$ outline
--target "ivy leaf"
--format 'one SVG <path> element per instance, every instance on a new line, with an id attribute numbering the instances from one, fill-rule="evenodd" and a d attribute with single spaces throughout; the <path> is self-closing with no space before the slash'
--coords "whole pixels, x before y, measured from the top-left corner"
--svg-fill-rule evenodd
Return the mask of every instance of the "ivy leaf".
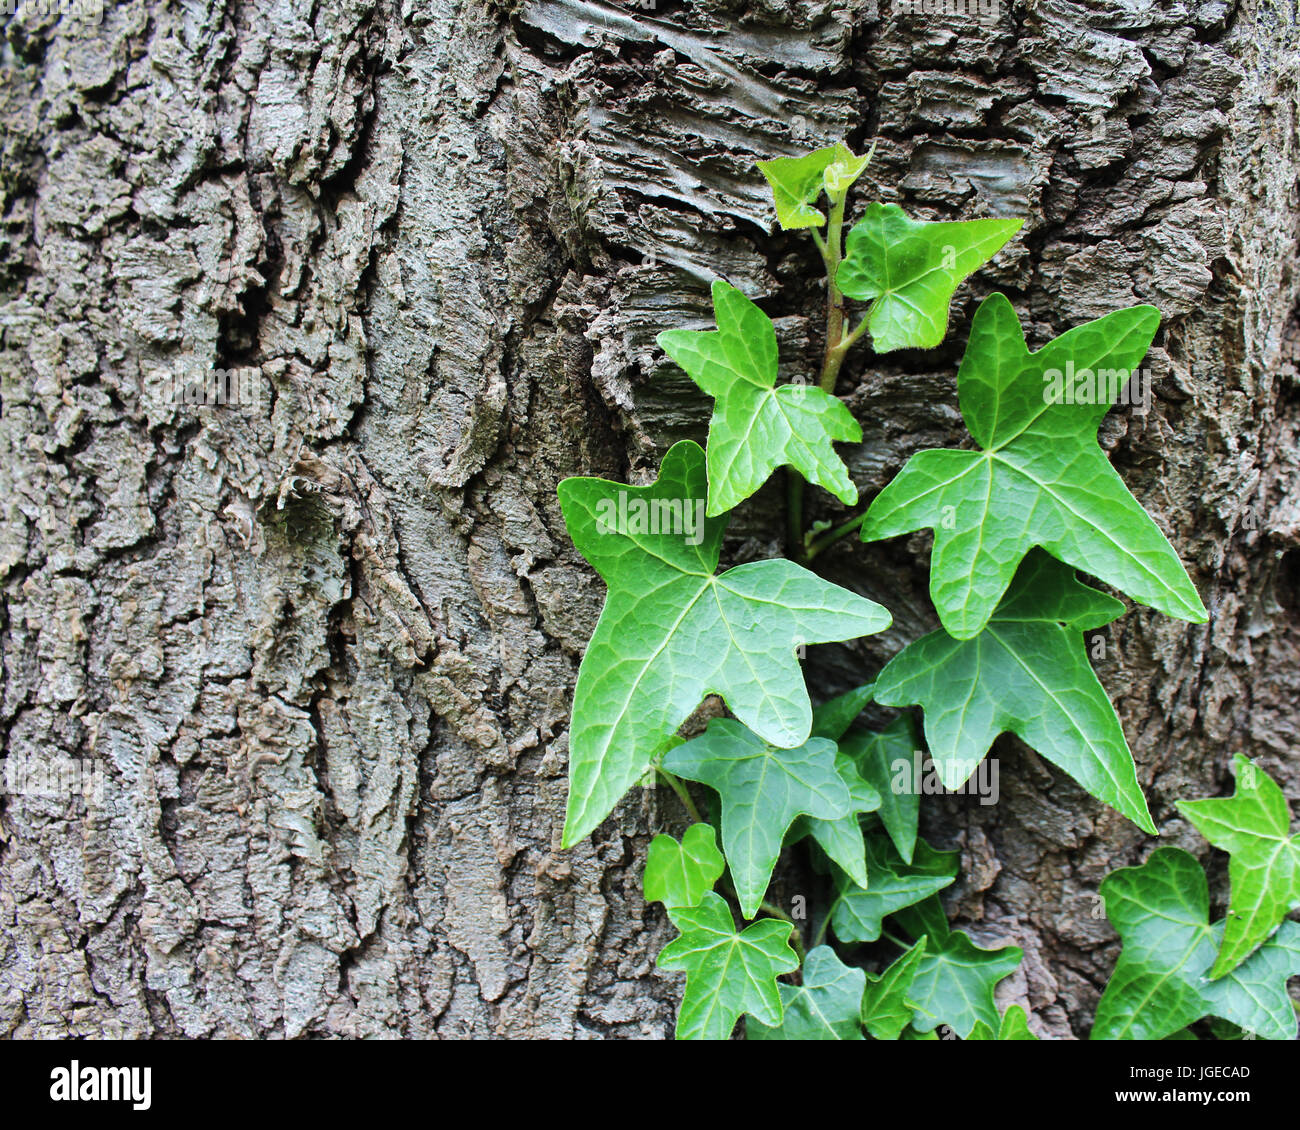
<path id="1" fill-rule="evenodd" d="M 998 1040 L 1035 1041 L 1039 1038 L 1034 1036 L 1028 1026 L 1025 1011 L 1021 1005 L 1011 1005 L 1003 1015 L 1000 1026 L 995 1036 L 993 1029 L 983 1021 L 977 1022 L 968 1038 L 972 1040 Z"/>
<path id="2" fill-rule="evenodd" d="M 748 563 L 715 576 L 725 522 L 704 518 L 705 456 L 697 444 L 687 441 L 674 445 L 665 456 L 657 483 L 636 488 L 595 478 L 567 478 L 559 486 L 560 503 L 573 542 L 609 585 L 606 603 L 579 670 L 570 729 L 570 790 L 562 847 L 572 847 L 604 819 L 707 694 L 718 693 L 742 722 L 775 746 L 796 746 L 808 739 L 812 710 L 795 653 L 798 645 L 846 639 L 881 630 L 891 622 L 887 611 L 783 559 Z"/>
<path id="3" fill-rule="evenodd" d="M 836 771 L 849 790 L 850 802 L 848 814 L 838 819 L 830 820 L 809 816 L 799 816 L 790 837 L 792 842 L 810 834 L 830 859 L 837 864 L 862 888 L 869 886 L 863 835 L 859 815 L 878 810 L 882 802 L 881 794 L 861 776 L 853 758 L 838 751 L 835 756 Z"/>
<path id="4" fill-rule="evenodd" d="M 1234 760 L 1237 784 L 1232 798 L 1177 802 L 1180 810 L 1211 844 L 1231 854 L 1229 869 L 1231 892 L 1223 946 L 1209 975 L 1216 979 L 1237 965 L 1266 938 L 1300 900 L 1300 834 L 1290 835 L 1290 814 L 1285 794 L 1268 775 L 1239 753 Z"/>
<path id="5" fill-rule="evenodd" d="M 667 752 L 663 766 L 673 774 L 711 786 L 721 797 L 721 839 L 742 912 L 749 919 L 756 914 L 768 884 L 787 830 L 800 813 L 835 820 L 846 815 L 853 798 L 835 766 L 836 745 L 827 739 L 813 738 L 793 749 L 774 746 L 734 720 L 714 718 L 705 733 Z"/>
<path id="6" fill-rule="evenodd" d="M 1127 489 L 1096 441 L 1096 431 L 1124 381 L 1145 355 L 1159 322 L 1159 311 L 1147 305 L 1122 310 L 1072 329 L 1031 355 L 1013 307 L 1003 295 L 993 293 L 978 309 L 958 378 L 962 415 L 982 450 L 928 450 L 917 453 L 871 504 L 861 534 L 866 542 L 930 527 L 935 531 L 929 590 L 946 632 L 958 639 L 972 639 L 984 628 L 1025 555 L 1036 545 L 1168 615 L 1200 623 L 1208 618 L 1199 597 L 1168 540 Z M 1073 374 L 1072 395 L 1051 400 L 1043 380 L 1054 372 Z M 1086 369 L 1097 378 L 1096 403 L 1070 403 Z"/>
<path id="7" fill-rule="evenodd" d="M 812 736 L 826 738 L 838 742 L 845 735 L 852 723 L 872 699 L 874 684 L 866 684 L 813 708 Z"/>
<path id="8" fill-rule="evenodd" d="M 916 781 L 920 742 L 911 716 L 904 713 L 879 732 L 855 731 L 846 735 L 840 743 L 841 751 L 852 757 L 862 777 L 877 789 L 881 797 L 878 815 L 903 861 L 911 864 L 917 833 L 920 797 Z"/>
<path id="9" fill-rule="evenodd" d="M 914 977 L 926 950 L 927 940 L 924 936 L 877 977 L 867 975 L 861 1006 L 861 1021 L 872 1037 L 878 1040 L 897 1040 L 913 1018 L 913 1012 L 906 1002 Z"/>
<path id="10" fill-rule="evenodd" d="M 842 143 L 837 143 L 796 158 L 779 158 L 757 162 L 757 166 L 769 184 L 780 225 L 784 231 L 824 226 L 826 215 L 811 205 L 828 185 L 836 195 L 845 192 L 867 166 L 869 155 L 857 157 Z"/>
<path id="11" fill-rule="evenodd" d="M 768 1026 L 759 1021 L 747 1021 L 746 1032 L 749 1039 L 764 1040 L 863 1040 L 860 1025 L 860 1007 L 866 976 L 862 970 L 846 966 L 829 946 L 821 945 L 809 951 L 804 961 L 801 986 L 779 984 L 785 1014 L 780 1025 Z"/>
<path id="12" fill-rule="evenodd" d="M 687 829 L 680 843 L 667 834 L 657 835 L 650 844 L 643 879 L 643 888 L 647 901 L 659 901 L 668 909 L 697 906 L 724 872 L 725 861 L 717 847 L 715 830 L 707 823 L 695 823 Z"/>
<path id="13" fill-rule="evenodd" d="M 1123 613 L 1123 604 L 1079 582 L 1072 569 L 1037 549 L 1026 558 L 1009 590 L 981 632 L 971 639 L 954 639 L 941 629 L 908 646 L 881 671 L 874 694 L 881 704 L 897 706 L 919 703 L 923 709 L 926 740 L 940 780 L 946 788 L 957 789 L 969 778 L 1000 733 L 1013 732 L 1102 800 L 1154 835 L 1155 831 L 1121 724 L 1088 661 L 1082 632 L 1102 626 Z"/>
<path id="14" fill-rule="evenodd" d="M 1100 886 L 1107 914 L 1124 943 L 1120 957 L 1098 1005 L 1091 1039 L 1163 1039 L 1207 1015 L 1217 1016 L 1267 1039 L 1295 1039 L 1297 1028 L 1295 1013 L 1287 992 L 1287 978 L 1300 973 L 1300 925 L 1287 921 L 1247 960 L 1216 982 L 1207 979 L 1223 934 L 1223 924 L 1208 925 L 1208 887 L 1203 870 L 1192 855 L 1178 848 L 1159 848 L 1142 865 L 1114 871 Z"/>
<path id="15" fill-rule="evenodd" d="M 669 916 L 682 934 L 663 949 L 657 963 L 662 969 L 686 971 L 687 982 L 675 1032 L 679 1039 L 724 1040 L 728 1038 L 743 1012 L 772 1027 L 782 1023 L 783 1010 L 776 977 L 797 969 L 799 962 L 788 942 L 793 926 L 770 919 L 754 922 L 738 933 L 726 902 L 717 893 L 707 892 L 698 906 L 672 909 Z"/>
<path id="16" fill-rule="evenodd" d="M 868 327 L 877 353 L 906 348 L 932 348 L 940 344 L 946 334 L 951 300 L 958 284 L 994 256 L 1023 225 L 1024 219 L 990 219 L 956 222 L 926 222 L 913 220 L 896 204 L 871 203 L 847 236 L 845 256 L 836 276 L 841 291 L 851 299 L 874 300 L 868 315 Z"/>
<path id="17" fill-rule="evenodd" d="M 869 887 L 864 890 L 842 876 L 832 910 L 832 925 L 837 937 L 843 942 L 873 942 L 880 938 L 885 917 L 926 899 L 953 883 L 958 870 L 958 855 L 954 852 L 937 852 L 922 840 L 917 840 L 914 861 L 910 864 L 903 863 L 888 840 L 873 834 L 866 839 L 867 870 L 870 877 Z"/>
<path id="18" fill-rule="evenodd" d="M 943 1023 L 963 1039 L 969 1039 L 977 1023 L 983 1023 L 991 1030 L 1000 1028 L 1000 1020 L 994 999 L 995 985 L 1019 966 L 1024 952 L 1017 946 L 1007 946 L 992 950 L 976 946 L 963 931 L 948 931 L 945 921 L 943 932 L 932 930 L 927 934 L 927 950 L 920 962 L 906 1002 L 914 1011 L 913 1027 L 922 1032 L 933 1030 Z"/>
<path id="19" fill-rule="evenodd" d="M 765 483 L 776 467 L 788 464 L 850 506 L 857 501 L 857 491 L 833 445 L 833 441 L 861 441 L 861 428 L 842 401 L 815 385 L 791 384 L 775 386 L 778 369 L 777 342 L 772 320 L 739 290 L 720 280 L 714 281 L 712 291 L 717 331 L 670 330 L 659 333 L 657 343 L 715 403 L 708 436 L 708 516 L 721 515 L 737 506 Z"/>

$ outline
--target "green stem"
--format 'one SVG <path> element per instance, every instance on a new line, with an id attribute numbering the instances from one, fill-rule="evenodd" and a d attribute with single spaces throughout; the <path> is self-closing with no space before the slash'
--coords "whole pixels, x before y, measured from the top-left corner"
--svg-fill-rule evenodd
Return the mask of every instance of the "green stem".
<path id="1" fill-rule="evenodd" d="M 835 382 L 847 348 L 844 344 L 844 298 L 835 278 L 843 256 L 843 243 L 842 234 L 847 192 L 832 200 L 823 255 L 827 271 L 827 311 L 825 355 L 819 384 L 824 391 L 833 394 Z"/>
<path id="2" fill-rule="evenodd" d="M 862 525 L 866 517 L 866 512 L 864 511 L 812 540 L 806 548 L 805 559 L 810 562 L 821 553 L 838 541 L 850 535 Z"/>
<path id="3" fill-rule="evenodd" d="M 698 823 L 703 822 L 697 807 L 694 802 L 685 783 L 679 778 L 660 767 L 656 767 L 656 772 L 672 789 L 684 806 L 694 822 Z"/>
<path id="4" fill-rule="evenodd" d="M 787 466 L 784 470 L 786 479 L 787 511 L 787 552 L 797 561 L 811 560 L 807 556 L 807 546 L 805 542 L 803 507 L 803 479 L 794 467 Z"/>
<path id="5" fill-rule="evenodd" d="M 815 228 L 809 230 L 825 264 L 827 276 L 826 343 L 819 383 L 820 389 L 832 395 L 841 366 L 849 349 L 862 333 L 866 322 L 846 337 L 844 333 L 844 298 L 836 282 L 836 274 L 843 257 L 843 228 L 847 191 L 832 199 L 826 235 L 824 239 Z M 803 480 L 793 468 L 787 468 L 787 533 L 788 551 L 795 560 L 805 563 L 811 560 L 803 523 Z"/>
<path id="6" fill-rule="evenodd" d="M 840 900 L 838 896 L 828 909 L 814 937 L 813 944 L 813 949 L 824 943 L 830 925 L 832 920 L 833 912 Z"/>
<path id="7" fill-rule="evenodd" d="M 904 951 L 908 950 L 912 948 L 912 943 L 907 942 L 888 931 L 882 931 L 882 937 L 894 944 Z"/>

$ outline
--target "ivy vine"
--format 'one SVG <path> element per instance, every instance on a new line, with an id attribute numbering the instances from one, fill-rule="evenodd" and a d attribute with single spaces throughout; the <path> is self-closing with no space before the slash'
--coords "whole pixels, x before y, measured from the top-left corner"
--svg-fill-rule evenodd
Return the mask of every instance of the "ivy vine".
<path id="1" fill-rule="evenodd" d="M 635 784 L 655 776 L 675 792 L 694 821 L 680 841 L 660 833 L 651 843 L 643 882 L 647 900 L 661 902 L 679 933 L 658 958 L 661 968 L 686 972 L 678 1038 L 729 1039 L 742 1015 L 751 1039 L 1034 1039 L 1022 1008 L 997 1009 L 994 989 L 1022 960 L 1018 947 L 984 948 L 948 924 L 939 895 L 958 875 L 957 857 L 918 837 L 919 791 L 911 767 L 920 739 L 909 713 L 875 733 L 853 726 L 867 704 L 919 708 L 925 747 L 942 786 L 958 790 L 974 775 L 998 734 L 1012 732 L 1146 832 L 1155 832 L 1121 723 L 1089 663 L 1082 635 L 1122 616 L 1125 605 L 1078 580 L 1077 569 L 1170 616 L 1201 624 L 1207 612 L 1172 546 L 1128 490 L 1096 441 L 1099 424 L 1145 356 L 1160 322 L 1153 306 L 1132 306 L 1074 328 L 1031 353 L 1011 302 L 995 292 L 978 307 L 958 374 L 959 405 L 974 447 L 919 451 L 863 511 L 836 526 L 804 524 L 805 481 L 854 506 L 858 492 L 834 445 L 862 442 L 862 429 L 834 391 L 846 355 L 866 338 L 877 352 L 935 347 L 944 339 L 954 290 L 1016 235 L 1023 220 L 916 221 L 895 204 L 869 203 L 845 238 L 846 195 L 871 162 L 840 144 L 759 163 L 783 230 L 807 230 L 827 267 L 826 341 L 818 380 L 778 384 L 778 342 L 771 318 L 725 280 L 712 284 L 716 330 L 665 330 L 657 343 L 714 402 L 706 447 L 683 441 L 666 452 L 655 483 L 637 487 L 595 478 L 565 479 L 558 493 L 572 542 L 608 584 L 607 599 L 578 673 L 570 730 L 570 786 L 562 844 L 570 848 L 592 832 Z M 1236 796 L 1181 803 L 1181 812 L 1215 845 L 1231 853 L 1232 902 L 1225 922 L 1209 924 L 1206 876 L 1191 854 L 1167 847 L 1107 878 L 1099 893 L 1123 944 L 1118 964 L 1098 1006 L 1093 1038 L 1169 1038 L 1210 1017 L 1218 1035 L 1290 1039 L 1297 1033 L 1286 978 L 1300 972 L 1300 925 L 1285 918 L 1300 901 L 1300 849 L 1281 790 L 1251 761 L 1238 757 Z M 856 534 L 868 542 L 930 528 L 934 536 L 929 588 L 942 628 L 906 646 L 870 683 L 813 709 L 797 660 L 803 645 L 851 640 L 889 627 L 885 608 L 819 577 L 808 567 L 834 542 Z M 717 571 L 727 514 L 781 469 L 787 470 L 788 557 Z M 790 915 L 765 897 L 782 848 L 809 839 L 834 895 L 814 921 L 809 949 Z M 730 712 L 687 741 L 678 731 L 707 695 L 720 695 Z M 849 963 L 868 944 L 893 948 L 877 972 Z M 848 301 L 868 304 L 852 325 Z"/>

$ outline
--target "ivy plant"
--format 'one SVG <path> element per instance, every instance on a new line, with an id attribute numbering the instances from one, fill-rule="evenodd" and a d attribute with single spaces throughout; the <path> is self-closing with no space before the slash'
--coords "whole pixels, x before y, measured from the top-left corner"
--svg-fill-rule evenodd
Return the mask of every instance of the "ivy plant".
<path id="1" fill-rule="evenodd" d="M 1276 929 L 1290 910 L 1300 905 L 1300 833 L 1292 834 L 1289 808 L 1282 790 L 1264 771 L 1239 753 L 1234 760 L 1237 778 L 1236 793 L 1230 798 L 1178 802 L 1179 811 L 1215 846 L 1230 853 L 1229 869 L 1231 892 L 1222 945 L 1209 976 L 1216 979 L 1233 969 Z"/>
<path id="2" fill-rule="evenodd" d="M 1226 1028 L 1254 1039 L 1293 1040 L 1297 1037 L 1296 1009 L 1288 995 L 1287 981 L 1300 973 L 1300 924 L 1285 917 L 1300 904 L 1294 873 L 1297 837 L 1291 834 L 1289 809 L 1280 787 L 1257 764 L 1239 754 L 1234 759 L 1236 790 L 1232 797 L 1180 801 L 1177 808 L 1213 844 L 1230 853 L 1230 899 L 1226 919 L 1210 924 L 1208 881 L 1199 863 L 1186 850 L 1160 847 L 1142 865 L 1113 872 L 1100 887 L 1106 912 L 1122 941 L 1120 956 L 1099 1004 L 1092 1034 L 1093 1039 L 1181 1039 L 1188 1026 L 1208 1017 L 1216 1034 Z"/>
<path id="3" fill-rule="evenodd" d="M 917 452 L 866 508 L 836 524 L 804 520 L 806 482 L 850 508 L 859 498 L 842 446 L 862 443 L 862 426 L 836 392 L 844 362 L 858 341 L 881 353 L 940 345 L 958 287 L 999 253 L 1023 226 L 1023 216 L 938 221 L 909 215 L 897 203 L 867 202 L 847 234 L 848 194 L 872 160 L 840 143 L 759 163 L 781 230 L 808 234 L 825 267 L 825 334 L 819 370 L 781 383 L 775 323 L 755 298 L 722 278 L 711 283 L 713 328 L 664 328 L 657 343 L 713 403 L 705 448 L 685 439 L 666 451 L 654 482 L 635 486 L 587 476 L 560 483 L 559 503 L 573 543 L 607 584 L 606 600 L 578 672 L 569 735 L 569 796 L 561 845 L 569 849 L 591 835 L 636 784 L 664 783 L 692 819 L 680 839 L 661 833 L 650 843 L 643 884 L 646 901 L 660 903 L 678 934 L 659 954 L 660 968 L 685 974 L 678 1038 L 729 1039 L 742 1016 L 751 1040 L 1033 1039 L 1034 1020 L 1020 1006 L 1000 1007 L 996 992 L 1022 960 L 1017 945 L 983 946 L 949 924 L 941 898 L 959 879 L 959 857 L 917 836 L 924 757 L 947 789 L 960 787 L 1003 732 L 1016 734 L 1096 796 L 1150 832 L 1155 831 L 1122 726 L 1089 663 L 1082 636 L 1122 616 L 1125 605 L 1078 579 L 1077 570 L 1173 617 L 1203 623 L 1206 610 L 1170 542 L 1129 491 L 1096 441 L 1100 422 L 1149 348 L 1160 322 L 1155 308 L 1136 305 L 1066 331 L 1032 353 L 1010 299 L 993 292 L 978 307 L 957 376 L 958 403 L 975 447 Z M 1263 784 L 1184 809 L 1212 841 L 1232 854 L 1233 900 L 1228 927 L 1208 925 L 1200 867 L 1168 849 L 1106 883 L 1124 949 L 1093 1034 L 1173 1033 L 1206 1015 L 1259 1032 L 1280 1032 L 1294 923 L 1278 922 L 1296 899 L 1296 844 L 1276 795 Z M 824 552 L 855 533 L 866 542 L 932 529 L 930 589 L 941 629 L 907 644 L 871 681 L 814 707 L 799 668 L 804 645 L 849 641 L 890 627 L 888 610 L 812 571 Z M 783 472 L 787 555 L 718 571 L 728 514 Z M 782 853 L 799 853 L 825 897 L 784 899 L 770 891 Z M 871 703 L 905 711 L 874 732 L 856 724 Z M 722 701 L 708 725 L 682 729 L 710 694 Z"/>
<path id="4" fill-rule="evenodd" d="M 1100 887 L 1108 915 L 1123 941 L 1121 955 L 1097 1008 L 1092 1039 L 1164 1039 L 1202 1018 L 1216 1016 L 1265 1039 L 1294 1040 L 1297 1032 L 1296 1012 L 1287 992 L 1287 979 L 1300 973 L 1300 924 L 1286 921 L 1242 963 L 1216 980 L 1209 977 L 1224 936 L 1224 922 L 1208 923 L 1208 886 L 1204 871 L 1193 856 L 1179 848 L 1158 848 L 1143 865 L 1113 872 Z"/>

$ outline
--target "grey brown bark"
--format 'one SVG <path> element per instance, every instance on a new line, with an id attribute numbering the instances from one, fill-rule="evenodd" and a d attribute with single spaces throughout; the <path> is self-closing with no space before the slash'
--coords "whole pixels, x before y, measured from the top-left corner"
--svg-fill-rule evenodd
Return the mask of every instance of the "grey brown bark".
<path id="1" fill-rule="evenodd" d="M 775 232 L 753 160 L 831 141 L 880 139 L 869 191 L 933 218 L 1026 214 L 1023 236 L 957 296 L 950 343 L 932 353 L 851 359 L 838 386 L 867 433 L 850 469 L 867 498 L 918 448 L 961 441 L 954 373 L 973 303 L 996 286 L 1013 297 L 1035 344 L 1079 321 L 1140 300 L 1161 307 L 1153 411 L 1111 414 L 1102 434 L 1123 476 L 1177 545 L 1212 615 L 1195 627 L 1137 608 L 1105 632 L 1098 671 L 1119 709 L 1164 839 L 1210 857 L 1171 802 L 1225 788 L 1230 753 L 1247 752 L 1300 796 L 1300 426 L 1298 24 L 1294 3 L 1014 3 L 989 20 L 865 2 L 662 0 L 652 9 L 579 0 L 193 4 L 138 0 L 108 6 L 100 23 L 34 4 L 5 23 L 0 91 L 0 565 L 5 757 L 88 760 L 103 774 L 103 796 L 84 805 L 19 791 L 0 806 L 0 1035 L 658 1037 L 670 1033 L 680 982 L 652 968 L 670 928 L 639 896 L 648 834 L 683 821 L 672 797 L 637 791 L 588 844 L 560 853 L 569 694 L 603 593 L 563 531 L 553 488 L 573 472 L 645 480 L 673 439 L 703 438 L 709 405 L 653 347 L 658 329 L 706 322 L 708 280 L 725 275 L 777 314 L 788 371 L 812 371 L 820 342 L 816 256 L 802 240 Z M 1023 945 L 1027 961 L 1002 994 L 1027 1004 L 1042 1035 L 1083 1036 L 1117 945 L 1093 898 L 1107 871 L 1138 860 L 1151 841 L 1024 748 L 1003 739 L 1000 804 L 959 797 L 926 802 L 926 833 L 964 857 L 949 911 L 979 939 Z M 892 609 L 890 633 L 810 655 L 810 686 L 818 698 L 866 680 L 905 642 L 932 626 L 923 538 L 828 552 L 823 572 Z M 775 482 L 733 518 L 727 562 L 780 553 L 781 493 Z M 263 395 L 252 404 L 173 404 L 156 383 L 243 368 Z M 813 880 L 796 870 L 780 877 L 782 898 Z M 838 512 L 813 492 L 814 517 Z"/>

